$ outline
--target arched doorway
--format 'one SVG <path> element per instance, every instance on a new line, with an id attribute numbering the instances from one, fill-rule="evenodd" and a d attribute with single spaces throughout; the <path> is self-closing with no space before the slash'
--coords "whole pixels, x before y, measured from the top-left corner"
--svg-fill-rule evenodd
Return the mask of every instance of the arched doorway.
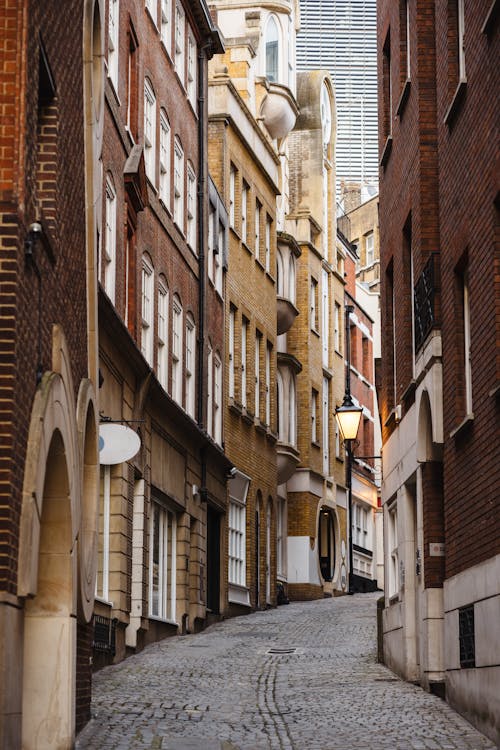
<path id="1" fill-rule="evenodd" d="M 24 646 L 22 720 L 23 747 L 27 750 L 71 747 L 74 735 L 75 709 L 76 631 L 76 600 L 75 581 L 76 561 L 74 557 L 69 473 L 66 451 L 61 432 L 56 429 L 52 435 L 47 456 L 41 511 L 36 592 L 34 597 L 26 600 L 24 615 Z"/>
<path id="2" fill-rule="evenodd" d="M 266 521 L 266 604 L 271 604 L 271 538 L 272 516 L 272 501 L 269 497 L 267 504 Z"/>
<path id="3" fill-rule="evenodd" d="M 318 551 L 321 575 L 324 581 L 331 582 L 334 577 L 336 561 L 335 532 L 335 528 L 334 515 L 332 509 L 324 505 L 320 511 L 318 522 Z"/>

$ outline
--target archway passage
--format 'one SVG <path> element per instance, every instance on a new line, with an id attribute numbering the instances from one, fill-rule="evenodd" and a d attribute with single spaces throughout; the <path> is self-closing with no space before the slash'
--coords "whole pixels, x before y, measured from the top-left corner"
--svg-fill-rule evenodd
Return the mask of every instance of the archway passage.
<path id="1" fill-rule="evenodd" d="M 335 549 L 334 517 L 331 508 L 324 506 L 321 509 L 318 522 L 318 551 L 321 575 L 324 581 L 331 582 L 334 576 L 336 559 Z"/>
<path id="2" fill-rule="evenodd" d="M 76 663 L 75 568 L 71 514 L 70 487 L 67 458 L 61 433 L 56 429 L 52 436 L 47 457 L 41 512 L 36 596 L 26 600 L 24 614 L 24 648 L 22 732 L 24 750 L 57 750 L 72 747 L 74 734 L 75 673 Z"/>

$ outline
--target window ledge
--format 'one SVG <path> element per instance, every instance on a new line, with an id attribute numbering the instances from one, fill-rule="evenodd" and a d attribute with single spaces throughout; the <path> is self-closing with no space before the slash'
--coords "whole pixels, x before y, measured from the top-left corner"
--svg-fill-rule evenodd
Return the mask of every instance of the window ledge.
<path id="1" fill-rule="evenodd" d="M 452 99 L 444 118 L 444 122 L 450 129 L 454 122 L 454 121 L 460 110 L 465 97 L 467 86 L 467 79 L 461 79 L 458 84 Z"/>
<path id="2" fill-rule="evenodd" d="M 415 393 L 417 384 L 415 379 L 411 379 L 408 385 L 405 390 L 401 396 L 402 400 L 406 402 L 414 398 Z"/>
<path id="3" fill-rule="evenodd" d="M 396 115 L 402 118 L 410 93 L 411 87 L 411 83 L 410 79 L 406 79 L 397 105 L 396 111 Z"/>
<path id="4" fill-rule="evenodd" d="M 242 418 L 245 422 L 251 425 L 254 425 L 255 420 L 255 416 L 252 411 L 249 410 L 245 407 L 243 407 L 241 412 Z"/>
<path id="5" fill-rule="evenodd" d="M 495 386 L 490 390 L 488 395 L 493 398 L 499 395 L 500 395 L 500 382 L 497 382 Z"/>
<path id="6" fill-rule="evenodd" d="M 268 427 L 266 431 L 266 439 L 269 440 L 272 444 L 276 443 L 278 439 L 278 435 Z"/>
<path id="7" fill-rule="evenodd" d="M 255 417 L 254 424 L 257 431 L 263 434 L 265 434 L 267 430 L 267 425 L 263 422 L 257 417 Z"/>
<path id="8" fill-rule="evenodd" d="M 391 134 L 389 134 L 386 139 L 382 152 L 380 160 L 380 166 L 385 167 L 388 161 L 392 148 L 393 139 Z"/>
<path id="9" fill-rule="evenodd" d="M 109 84 L 109 88 L 110 88 L 116 101 L 117 105 L 121 107 L 121 102 L 118 95 L 117 91 L 115 87 L 115 83 L 112 79 L 108 72 L 107 76 L 107 80 Z"/>
<path id="10" fill-rule="evenodd" d="M 320 338 L 320 332 L 315 328 L 311 327 L 311 333 L 313 333 L 316 337 Z"/>
<path id="11" fill-rule="evenodd" d="M 175 621 L 167 618 L 163 618 L 159 616 L 149 615 L 148 614 L 148 619 L 154 621 L 162 623 L 168 625 L 174 626 L 178 628 L 179 624 Z"/>
<path id="12" fill-rule="evenodd" d="M 243 408 L 241 404 L 240 404 L 232 398 L 230 396 L 229 400 L 228 407 L 235 415 L 241 416 Z"/>
<path id="13" fill-rule="evenodd" d="M 321 448 L 321 444 L 318 441 L 314 440 L 312 442 L 311 440 L 311 445 L 316 448 L 320 449 Z"/>
<path id="14" fill-rule="evenodd" d="M 242 242 L 242 247 L 247 251 L 249 255 L 253 255 L 253 253 L 251 249 L 248 245 L 243 239 Z"/>
<path id="15" fill-rule="evenodd" d="M 113 609 L 114 605 L 112 601 L 96 595 L 95 598 L 95 602 L 110 608 L 111 609 Z"/>
<path id="16" fill-rule="evenodd" d="M 450 438 L 455 438 L 459 436 L 465 432 L 470 429 L 474 421 L 474 414 L 471 412 L 465 416 L 461 423 L 454 429 L 450 433 Z"/>
<path id="17" fill-rule="evenodd" d="M 389 605 L 393 605 L 394 604 L 399 603 L 400 599 L 399 594 L 400 593 L 392 595 L 389 599 Z"/>
<path id="18" fill-rule="evenodd" d="M 389 427 L 392 423 L 397 424 L 401 421 L 401 409 L 400 404 L 392 409 L 387 418 L 384 424 L 385 427 Z"/>

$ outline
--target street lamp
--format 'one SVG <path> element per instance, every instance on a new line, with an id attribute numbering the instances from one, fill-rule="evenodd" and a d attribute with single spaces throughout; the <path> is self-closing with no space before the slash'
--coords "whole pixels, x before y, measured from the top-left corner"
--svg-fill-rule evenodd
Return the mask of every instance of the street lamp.
<path id="1" fill-rule="evenodd" d="M 346 370 L 345 393 L 342 405 L 335 410 L 335 415 L 345 446 L 347 459 L 346 470 L 346 486 L 348 505 L 348 553 L 349 561 L 348 584 L 348 593 L 353 595 L 353 554 L 352 531 L 352 464 L 353 460 L 352 441 L 356 439 L 363 409 L 353 403 L 350 390 L 350 326 L 349 319 L 350 313 L 354 311 L 354 305 L 345 305 L 346 346 Z"/>

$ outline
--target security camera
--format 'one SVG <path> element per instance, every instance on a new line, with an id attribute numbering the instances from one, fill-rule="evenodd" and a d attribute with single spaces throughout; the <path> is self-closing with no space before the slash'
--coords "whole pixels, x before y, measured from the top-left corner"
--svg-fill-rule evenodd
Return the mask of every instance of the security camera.
<path id="1" fill-rule="evenodd" d="M 42 225 L 38 222 L 33 222 L 29 227 L 29 232 L 36 235 L 37 234 L 41 234 L 42 232 Z"/>
<path id="2" fill-rule="evenodd" d="M 234 477 L 237 472 L 237 470 L 235 466 L 234 466 L 228 471 L 227 476 L 229 479 Z"/>

